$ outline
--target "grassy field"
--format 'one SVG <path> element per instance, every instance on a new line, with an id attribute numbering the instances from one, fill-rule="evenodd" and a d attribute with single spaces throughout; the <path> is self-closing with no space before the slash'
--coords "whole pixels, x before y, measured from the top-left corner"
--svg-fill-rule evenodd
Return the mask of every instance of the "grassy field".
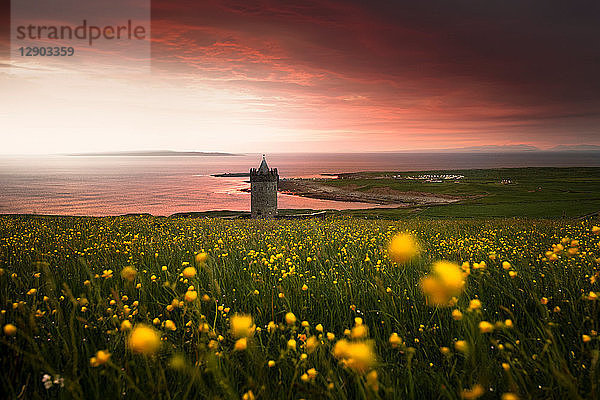
<path id="1" fill-rule="evenodd" d="M 377 188 L 388 188 L 402 192 L 419 192 L 434 193 L 464 197 L 460 203 L 450 205 L 404 209 L 347 211 L 351 215 L 392 217 L 414 215 L 425 217 L 517 217 L 552 218 L 577 217 L 600 211 L 600 168 L 507 168 L 501 169 L 406 172 L 365 172 L 342 175 L 345 179 L 330 179 L 323 182 L 329 185 L 338 187 L 357 186 L 359 191 L 367 191 Z M 465 176 L 459 180 L 448 180 L 438 183 L 404 179 L 409 176 L 419 176 L 426 174 L 455 174 Z M 502 184 L 502 180 L 510 180 L 512 184 Z"/>
<path id="2" fill-rule="evenodd" d="M 1 388 L 4 398 L 69 398 L 82 399 L 131 398 L 322 399 L 388 398 L 495 399 L 599 398 L 599 285 L 600 239 L 597 219 L 583 221 L 527 219 L 449 219 L 371 220 L 343 217 L 321 219 L 266 221 L 144 216 L 108 217 L 14 217 L 0 217 L 0 316 Z M 387 245 L 400 231 L 409 234 L 418 244 Z M 443 259 L 455 264 L 434 264 Z"/>

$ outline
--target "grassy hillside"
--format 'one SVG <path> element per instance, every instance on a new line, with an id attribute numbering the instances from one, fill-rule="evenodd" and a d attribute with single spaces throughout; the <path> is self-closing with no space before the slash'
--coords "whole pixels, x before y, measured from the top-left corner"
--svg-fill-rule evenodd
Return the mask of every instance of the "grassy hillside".
<path id="1" fill-rule="evenodd" d="M 388 188 L 401 192 L 421 192 L 434 193 L 464 197 L 462 201 L 456 204 L 428 207 L 418 207 L 409 209 L 356 211 L 349 212 L 352 214 L 390 217 L 412 215 L 440 217 L 518 217 L 551 218 L 577 217 L 600 211 L 600 168 L 511 168 L 505 169 L 403 172 L 373 172 L 340 175 L 342 179 L 332 179 L 324 181 L 325 184 L 342 188 L 351 186 L 357 190 L 368 191 L 377 188 Z M 409 177 L 428 175 L 452 174 L 465 176 L 458 180 L 444 180 L 439 184 L 417 179 L 405 179 Z M 512 182 L 503 184 L 503 180 Z"/>
<path id="2" fill-rule="evenodd" d="M 9 398 L 118 398 L 306 398 L 448 398 L 539 398 L 597 398 L 599 344 L 598 293 L 599 237 L 591 230 L 596 221 L 573 223 L 562 220 L 365 220 L 348 218 L 290 221 L 259 221 L 132 216 L 110 218 L 0 217 L 0 313 L 1 391 Z M 421 292 L 423 280 L 437 260 L 448 260 L 461 266 L 465 286 L 444 304 Z M 419 241 L 421 250 L 415 258 L 399 263 L 390 260 L 387 242 L 399 232 L 407 232 Z"/>

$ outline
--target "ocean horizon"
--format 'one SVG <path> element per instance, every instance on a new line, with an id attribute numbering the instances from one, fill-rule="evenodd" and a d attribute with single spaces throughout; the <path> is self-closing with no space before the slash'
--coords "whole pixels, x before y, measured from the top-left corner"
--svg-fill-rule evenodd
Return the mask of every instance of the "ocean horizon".
<path id="1" fill-rule="evenodd" d="M 219 156 L 67 156 L 0 156 L 0 214 L 44 214 L 106 216 L 134 213 L 149 213 L 155 215 L 169 215 L 177 213 L 225 210 L 248 211 L 250 207 L 250 195 L 244 190 L 250 187 L 246 177 L 215 177 L 211 175 L 225 173 L 244 173 L 259 165 L 261 154 L 243 154 Z M 600 153 L 595 152 L 413 153 L 383 153 L 282 153 L 266 154 L 269 166 L 278 169 L 281 178 L 315 178 L 330 174 L 366 171 L 399 171 L 457 170 L 531 167 L 600 167 Z M 372 204 L 313 199 L 279 193 L 278 198 L 279 209 L 357 209 L 378 207 Z"/>

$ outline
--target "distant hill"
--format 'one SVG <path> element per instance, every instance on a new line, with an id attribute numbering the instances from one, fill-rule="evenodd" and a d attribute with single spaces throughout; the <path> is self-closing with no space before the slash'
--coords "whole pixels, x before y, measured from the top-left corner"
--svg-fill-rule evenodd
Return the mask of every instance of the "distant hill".
<path id="1" fill-rule="evenodd" d="M 111 152 L 102 152 L 78 153 L 66 154 L 69 156 L 95 156 L 99 157 L 106 156 L 119 156 L 130 157 L 132 156 L 155 157 L 190 156 L 198 156 L 202 157 L 207 156 L 238 156 L 238 154 L 219 152 L 208 152 L 186 151 L 157 150 L 159 151 L 133 151 Z"/>
<path id="2" fill-rule="evenodd" d="M 443 150 L 445 152 L 473 152 L 475 153 L 480 152 L 491 153 L 514 152 L 525 152 L 540 151 L 540 149 L 532 145 L 524 144 L 518 144 L 516 145 L 490 145 L 472 146 L 468 147 L 458 148 Z"/>
<path id="3" fill-rule="evenodd" d="M 577 145 L 558 145 L 548 149 L 541 149 L 533 145 L 527 144 L 517 144 L 513 145 L 490 145 L 472 146 L 456 148 L 440 149 L 425 149 L 405 151 L 394 151 L 397 152 L 420 153 L 511 153 L 534 152 L 600 152 L 600 145 L 591 145 L 587 144 Z"/>
<path id="4" fill-rule="evenodd" d="M 600 146 L 598 145 L 557 145 L 559 146 L 555 146 L 548 150 L 549 151 L 569 151 L 590 152 L 600 152 Z"/>

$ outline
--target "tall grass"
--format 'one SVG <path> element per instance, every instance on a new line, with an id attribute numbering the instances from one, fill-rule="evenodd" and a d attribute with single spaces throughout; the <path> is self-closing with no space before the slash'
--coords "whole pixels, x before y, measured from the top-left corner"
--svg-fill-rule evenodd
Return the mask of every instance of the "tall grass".
<path id="1" fill-rule="evenodd" d="M 333 398 L 499 398 L 508 392 L 523 398 L 598 398 L 599 307 L 596 300 L 600 237 L 590 231 L 594 221 L 579 222 L 535 220 L 440 220 L 378 221 L 347 218 L 294 221 L 228 221 L 217 219 L 143 217 L 96 218 L 44 217 L 0 217 L 0 323 L 16 325 L 16 335 L 1 334 L 1 388 L 8 398 L 73 398 L 77 399 L 134 398 Z M 453 307 L 432 307 L 422 293 L 419 283 L 434 261 L 442 259 L 470 265 L 466 289 Z M 356 316 L 363 319 L 375 348 L 377 377 L 345 366 L 331 353 L 335 345 L 355 324 Z M 137 355 L 127 348 L 128 331 L 120 329 L 124 320 L 156 326 L 162 337 L 161 349 L 154 355 Z M 390 238 L 397 232 L 410 232 L 423 246 L 420 256 L 400 266 L 389 259 L 386 249 Z M 230 334 L 230 318 L 236 313 L 251 314 L 257 329 L 246 350 L 234 351 L 236 339 Z M 112 354 L 106 363 L 92 367 L 90 360 L 101 349 Z M 546 251 L 566 237 L 565 250 L 556 252 L 556 260 L 547 260 Z M 120 270 L 131 265 L 139 272 L 132 283 L 120 277 Z M 195 266 L 199 272 L 188 280 L 180 274 L 186 266 Z M 304 345 L 310 336 L 318 337 L 320 345 L 312 352 Z M 495 325 L 492 333 L 482 333 L 478 324 L 486 320 Z M 183 297 L 192 285 L 199 299 L 186 303 Z M 291 326 L 284 322 L 286 313 L 293 312 L 299 321 Z M 388 340 L 395 331 L 404 343 L 395 347 Z M 468 311 L 471 299 L 480 299 L 482 309 Z M 196 264 L 195 254 L 207 252 L 207 263 Z M 465 340 L 469 351 L 455 350 L 456 341 Z M 578 240 L 576 254 L 566 254 L 572 240 Z M 297 350 L 288 349 L 288 339 L 297 340 Z M 454 309 L 462 310 L 462 320 L 451 317 Z M 177 330 L 169 330 L 164 321 L 173 320 Z M 314 367 L 318 374 L 307 380 L 307 371 Z M 43 382 L 44 373 L 50 375 L 51 385 Z M 501 262 L 508 261 L 512 267 L 504 269 Z M 278 326 L 268 330 L 271 320 Z"/>

